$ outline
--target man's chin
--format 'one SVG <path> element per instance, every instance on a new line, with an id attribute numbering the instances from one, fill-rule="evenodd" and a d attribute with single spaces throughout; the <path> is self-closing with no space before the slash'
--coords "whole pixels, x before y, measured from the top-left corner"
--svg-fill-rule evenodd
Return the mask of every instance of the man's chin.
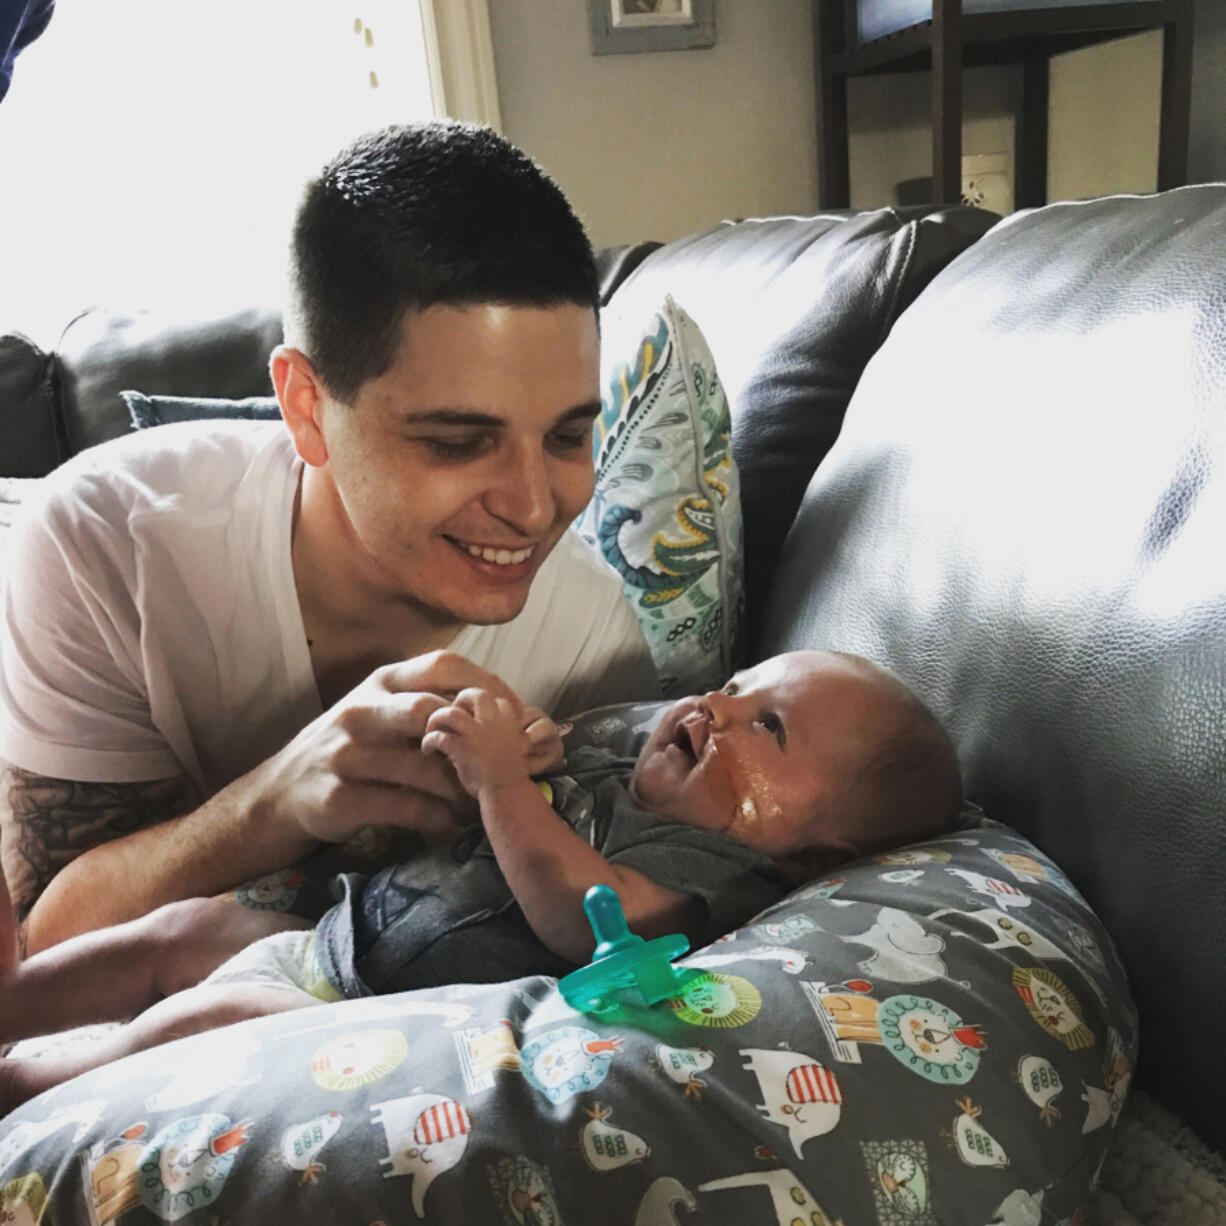
<path id="1" fill-rule="evenodd" d="M 482 626 L 504 624 L 511 621 L 521 613 L 526 605 L 530 586 L 524 583 L 522 590 L 505 590 L 491 594 L 477 593 L 469 594 L 446 603 L 422 602 L 442 617 L 467 625 Z"/>
<path id="2" fill-rule="evenodd" d="M 435 573 L 442 581 L 442 591 L 422 592 L 419 597 L 421 603 L 448 617 L 464 624 L 485 626 L 503 624 L 512 620 L 522 612 L 528 600 L 532 586 L 547 550 L 524 566 L 512 568 L 516 573 L 499 572 L 484 564 L 474 563 L 448 541 L 446 549 L 460 555 L 458 559 L 444 555 L 440 560 L 442 564 Z M 447 564 L 458 562 L 458 566 Z"/>

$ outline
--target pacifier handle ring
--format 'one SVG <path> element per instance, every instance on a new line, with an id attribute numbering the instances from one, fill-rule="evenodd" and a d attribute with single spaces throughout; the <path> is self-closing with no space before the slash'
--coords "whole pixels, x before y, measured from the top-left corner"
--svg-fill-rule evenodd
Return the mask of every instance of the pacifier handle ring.
<path id="1" fill-rule="evenodd" d="M 601 884 L 591 887 L 584 895 L 583 906 L 597 943 L 591 961 L 597 961 L 641 942 L 642 938 L 630 932 L 617 894 L 611 887 Z"/>

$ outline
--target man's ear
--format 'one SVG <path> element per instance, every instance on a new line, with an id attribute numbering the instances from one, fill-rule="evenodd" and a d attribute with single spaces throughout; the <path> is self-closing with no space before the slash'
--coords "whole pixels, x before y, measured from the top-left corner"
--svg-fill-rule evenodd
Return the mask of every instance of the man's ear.
<path id="1" fill-rule="evenodd" d="M 289 430 L 297 453 L 304 462 L 314 467 L 320 467 L 327 463 L 328 453 L 320 425 L 320 411 L 326 398 L 324 386 L 306 355 L 292 346 L 280 345 L 273 351 L 270 361 L 270 371 L 283 418 Z"/>

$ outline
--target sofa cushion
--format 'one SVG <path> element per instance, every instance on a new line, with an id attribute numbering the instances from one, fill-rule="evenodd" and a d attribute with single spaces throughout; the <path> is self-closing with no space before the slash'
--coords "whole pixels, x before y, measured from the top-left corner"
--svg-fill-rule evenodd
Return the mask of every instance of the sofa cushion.
<path id="1" fill-rule="evenodd" d="M 1013 216 L 946 268 L 905 313 L 861 380 L 840 438 L 815 477 L 786 545 L 770 604 L 764 653 L 814 645 L 866 654 L 895 670 L 933 706 L 955 739 L 970 794 L 1053 856 L 1097 909 L 1122 950 L 1142 1014 L 1141 1084 L 1226 1151 L 1226 1072 L 1220 1033 L 1226 1013 L 1226 820 L 1226 568 L 1223 564 L 1226 489 L 1226 185 L 1204 185 L 1157 195 L 1060 204 Z"/>
<path id="2" fill-rule="evenodd" d="M 646 315 L 668 292 L 697 323 L 710 344 L 733 413 L 733 449 L 741 473 L 746 563 L 747 623 L 750 642 L 755 638 L 762 601 L 781 543 L 813 471 L 838 434 L 846 404 L 870 355 L 880 346 L 900 312 L 945 264 L 977 239 L 997 220 L 996 215 L 971 208 L 931 206 L 860 213 L 832 212 L 810 217 L 782 217 L 726 223 L 651 251 L 610 298 L 612 309 Z"/>
<path id="3" fill-rule="evenodd" d="M 134 387 L 149 395 L 235 399 L 271 394 L 268 357 L 281 338 L 280 316 L 276 310 L 255 308 L 225 316 L 200 318 L 150 311 L 133 314 L 116 313 L 99 308 L 84 312 L 65 329 L 57 351 L 62 411 L 70 454 L 130 430 L 129 414 L 119 392 Z"/>
<path id="4" fill-rule="evenodd" d="M 651 252 L 664 245 L 658 241 L 648 240 L 638 243 L 602 248 L 596 252 L 596 261 L 600 290 L 600 304 L 604 306 L 624 281 Z"/>
<path id="5" fill-rule="evenodd" d="M 142 429 L 157 425 L 200 419 L 222 419 L 274 420 L 281 416 L 277 397 L 250 397 L 239 400 L 232 400 L 202 397 L 150 396 L 136 390 L 123 390 L 119 394 L 127 407 L 133 429 Z"/>
<path id="6" fill-rule="evenodd" d="M 669 299 L 645 317 L 605 314 L 602 318 L 602 410 L 594 429 L 596 490 L 578 525 L 583 537 L 622 578 L 624 593 L 641 624 L 665 696 L 677 696 L 720 687 L 734 670 L 734 643 L 743 608 L 741 516 L 738 473 L 732 458 L 727 400 L 705 340 L 692 320 Z"/>

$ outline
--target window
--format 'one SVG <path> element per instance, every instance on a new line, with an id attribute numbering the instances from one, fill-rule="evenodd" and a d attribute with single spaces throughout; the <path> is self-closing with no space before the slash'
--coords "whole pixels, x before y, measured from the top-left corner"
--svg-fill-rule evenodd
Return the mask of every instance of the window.
<path id="1" fill-rule="evenodd" d="M 60 2 L 46 32 L 20 55 L 0 116 L 0 331 L 19 329 L 47 348 L 74 314 L 95 303 L 122 309 L 187 305 L 194 311 L 280 301 L 288 230 L 302 183 L 353 135 L 389 122 L 428 117 L 434 113 L 418 0 L 358 0 L 350 7 L 327 0 L 112 0 L 96 3 Z"/>

